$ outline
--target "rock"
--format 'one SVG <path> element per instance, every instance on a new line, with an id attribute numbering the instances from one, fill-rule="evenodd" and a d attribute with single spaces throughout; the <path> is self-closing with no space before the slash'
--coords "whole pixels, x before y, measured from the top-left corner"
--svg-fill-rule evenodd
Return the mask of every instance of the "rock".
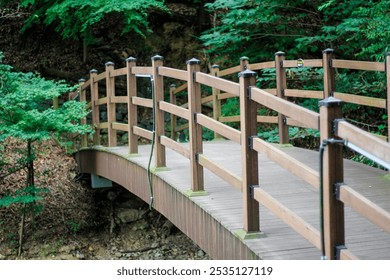
<path id="1" fill-rule="evenodd" d="M 129 223 L 136 221 L 142 217 L 142 216 L 145 212 L 141 210 L 133 209 L 124 209 L 122 208 L 118 210 L 117 217 L 120 221 L 120 222 L 124 224 Z"/>
<path id="2" fill-rule="evenodd" d="M 117 252 L 113 255 L 116 255 L 114 256 L 119 258 L 123 256 L 123 254 L 119 252 Z"/>
<path id="3" fill-rule="evenodd" d="M 0 260 L 5 260 L 6 258 L 4 255 L 0 254 Z"/>
<path id="4" fill-rule="evenodd" d="M 58 250 L 58 252 L 63 253 L 69 253 L 75 250 L 76 250 L 76 246 L 74 245 L 67 245 L 60 247 Z"/>
<path id="5" fill-rule="evenodd" d="M 78 251 L 77 250 L 75 257 L 76 255 L 76 258 L 80 260 L 84 260 L 85 259 L 85 255 L 82 253 Z"/>
<path id="6" fill-rule="evenodd" d="M 197 256 L 200 257 L 204 257 L 205 256 L 205 252 L 203 250 L 199 250 L 197 253 Z"/>

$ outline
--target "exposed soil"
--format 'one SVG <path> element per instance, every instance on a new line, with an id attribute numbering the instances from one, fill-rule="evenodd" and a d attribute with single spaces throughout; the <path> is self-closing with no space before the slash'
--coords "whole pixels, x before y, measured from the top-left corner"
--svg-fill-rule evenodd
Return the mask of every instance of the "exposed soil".
<path id="1" fill-rule="evenodd" d="M 149 206 L 120 186 L 97 190 L 92 190 L 89 186 L 88 177 L 77 174 L 77 167 L 72 156 L 66 155 L 65 150 L 54 141 L 50 141 L 36 144 L 39 152 L 35 161 L 36 186 L 48 188 L 49 192 L 43 195 L 43 201 L 38 203 L 44 206 L 36 215 L 29 214 L 26 219 L 23 252 L 21 256 L 17 257 L 21 205 L 13 205 L 7 208 L 0 208 L 0 259 L 156 259 L 207 259 L 208 257 L 203 251 L 164 217 L 154 210 L 149 210 Z M 0 182 L 0 197 L 24 187 L 26 174 L 23 169 L 13 174 L 4 178 Z M 23 148 L 23 144 L 15 141 L 8 141 L 6 147 L 7 160 L 10 164 L 17 158 L 12 151 Z"/>

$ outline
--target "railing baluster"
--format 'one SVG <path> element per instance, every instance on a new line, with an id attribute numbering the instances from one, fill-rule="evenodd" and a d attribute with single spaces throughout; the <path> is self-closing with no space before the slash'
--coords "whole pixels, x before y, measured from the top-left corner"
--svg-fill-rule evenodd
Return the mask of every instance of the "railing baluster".
<path id="1" fill-rule="evenodd" d="M 90 69 L 90 81 L 91 99 L 92 119 L 92 123 L 95 128 L 94 134 L 93 137 L 93 141 L 94 145 L 100 145 L 100 129 L 98 126 L 100 122 L 100 108 L 98 104 L 96 104 L 98 99 L 99 99 L 98 90 L 98 83 L 94 81 L 95 77 L 96 77 L 98 72 L 96 69 L 92 69 L 91 71 Z"/>
<path id="2" fill-rule="evenodd" d="M 387 96 L 387 112 L 388 130 L 388 135 L 387 139 L 389 143 L 390 141 L 390 52 L 387 52 L 386 55 L 385 67 L 386 75 Z"/>
<path id="3" fill-rule="evenodd" d="M 341 101 L 332 97 L 327 98 L 327 99 L 320 101 L 320 130 L 322 147 L 324 148 L 323 152 L 322 167 L 323 180 L 322 182 L 323 220 L 324 248 L 327 259 L 335 259 L 336 255 L 336 246 L 340 246 L 345 244 L 344 215 L 344 204 L 336 199 L 335 192 L 336 184 L 342 183 L 344 179 L 342 145 L 331 141 L 335 139 L 334 130 L 334 120 L 342 117 L 341 105 Z"/>
<path id="4" fill-rule="evenodd" d="M 278 97 L 283 99 L 287 99 L 286 98 L 284 93 L 287 86 L 286 85 L 286 73 L 285 69 L 283 65 L 283 61 L 285 60 L 285 53 L 280 51 L 275 53 L 275 58 L 276 80 L 276 92 Z M 278 113 L 278 128 L 279 132 L 280 144 L 288 144 L 289 142 L 289 130 L 286 119 L 286 118 L 287 117 L 280 113 Z"/>
<path id="5" fill-rule="evenodd" d="M 243 213 L 243 232 L 239 236 L 244 239 L 256 237 L 260 229 L 259 220 L 259 203 L 253 198 L 253 188 L 259 184 L 258 171 L 258 153 L 251 148 L 252 137 L 257 136 L 257 103 L 251 100 L 250 95 L 250 87 L 255 85 L 256 81 L 256 73 L 246 69 L 239 74 L 240 86 L 240 108 L 241 142 L 242 179 Z"/>
<path id="6" fill-rule="evenodd" d="M 177 139 L 177 133 L 175 130 L 177 126 L 177 119 L 176 115 L 172 114 L 171 113 L 170 122 L 170 127 L 171 135 L 171 139 L 176 141 Z M 176 96 L 175 92 L 176 86 L 175 84 L 171 84 L 170 87 L 170 103 L 174 105 L 176 105 Z"/>
<path id="7" fill-rule="evenodd" d="M 218 97 L 219 97 L 220 91 L 219 89 L 213 87 L 212 89 L 213 103 L 213 118 L 218 121 L 220 116 L 221 116 L 221 102 Z M 212 75 L 218 77 L 219 75 L 219 65 L 214 64 L 212 67 Z M 222 138 L 221 137 L 218 133 L 214 132 L 214 139 L 218 138 Z"/>
<path id="8" fill-rule="evenodd" d="M 79 80 L 80 92 L 80 102 L 86 102 L 86 90 L 84 89 L 82 89 L 82 85 L 85 83 L 85 79 L 81 79 Z M 82 148 L 86 148 L 88 146 L 87 139 L 87 134 L 83 134 L 81 137 L 81 146 Z M 81 124 L 84 125 L 87 123 L 86 118 L 87 117 L 85 117 L 81 119 Z"/>
<path id="9" fill-rule="evenodd" d="M 332 96 L 335 91 L 335 70 L 332 66 L 332 61 L 334 58 L 334 50 L 328 48 L 323 51 L 323 71 L 324 89 L 323 98 L 325 99 L 331 96 Z"/>
<path id="10" fill-rule="evenodd" d="M 195 82 L 195 74 L 200 71 L 200 61 L 194 58 L 187 61 L 188 83 L 188 106 L 190 114 L 189 125 L 189 134 L 190 156 L 191 187 L 191 192 L 200 192 L 204 190 L 204 178 L 203 167 L 199 163 L 198 159 L 198 155 L 203 152 L 202 137 L 202 128 L 196 121 L 196 114 L 201 112 L 201 91 L 200 84 Z"/>
<path id="11" fill-rule="evenodd" d="M 108 137 L 108 147 L 112 147 L 117 145 L 117 131 L 112 128 L 112 124 L 116 121 L 116 104 L 111 102 L 111 97 L 116 95 L 115 94 L 115 78 L 111 77 L 111 73 L 114 68 L 114 63 L 112 62 L 107 62 L 105 66 L 106 66 L 106 87 L 107 101 L 107 105 Z"/>
<path id="12" fill-rule="evenodd" d="M 128 145 L 130 154 L 134 154 L 138 153 L 138 136 L 134 134 L 133 129 L 134 126 L 137 126 L 138 122 L 137 115 L 137 106 L 133 104 L 132 99 L 133 97 L 137 96 L 137 83 L 135 74 L 132 74 L 131 68 L 136 66 L 136 58 L 130 57 L 126 60 L 127 74 L 127 92 L 128 102 L 127 106 L 128 116 Z"/>
<path id="13" fill-rule="evenodd" d="M 166 155 L 165 146 L 161 144 L 160 140 L 160 136 L 165 136 L 165 126 L 164 111 L 160 110 L 158 105 L 160 101 L 164 101 L 164 95 L 163 76 L 159 75 L 158 71 L 158 67 L 163 66 L 163 57 L 158 55 L 152 57 L 153 78 L 154 82 L 154 104 L 155 138 L 154 137 L 155 145 L 154 156 L 155 163 L 155 167 L 166 167 Z"/>

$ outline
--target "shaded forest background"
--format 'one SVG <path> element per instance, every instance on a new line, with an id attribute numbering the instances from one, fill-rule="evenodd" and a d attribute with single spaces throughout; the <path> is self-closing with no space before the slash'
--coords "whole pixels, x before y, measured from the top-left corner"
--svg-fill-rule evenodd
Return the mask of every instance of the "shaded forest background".
<path id="1" fill-rule="evenodd" d="M 112 60 L 118 68 L 124 66 L 127 57 L 136 57 L 138 65 L 151 65 L 151 57 L 158 54 L 165 58 L 164 65 L 185 70 L 187 60 L 193 57 L 201 59 L 202 71 L 209 72 L 212 64 L 218 64 L 222 69 L 237 65 L 241 56 L 248 56 L 251 62 L 273 61 L 275 52 L 280 51 L 286 52 L 287 59 L 298 59 L 321 58 L 323 49 L 334 48 L 336 58 L 383 62 L 390 49 L 390 0 L 371 1 L 355 0 L 350 1 L 258 0 L 99 0 L 92 1 L 78 0 L 0 0 L 0 66 L 9 71 L 38 74 L 47 79 L 64 80 L 71 85 L 77 84 L 79 79 L 87 77 L 91 68 L 103 72 L 105 63 Z M 60 155 L 65 151 L 54 142 L 39 143 L 35 159 L 37 163 L 37 184 L 51 187 L 45 203 L 48 215 L 26 221 L 28 234 L 34 229 L 33 224 L 40 221 L 48 227 L 38 233 L 42 235 L 52 226 L 57 224 L 59 233 L 64 226 L 70 233 L 79 232 L 81 225 L 96 227 L 107 221 L 107 216 L 100 222 L 90 214 L 95 212 L 93 195 L 82 187 L 73 161 Z M 336 74 L 337 91 L 386 99 L 386 74 L 365 71 L 339 70 Z M 0 133 L 0 163 L 19 166 L 11 176 L 1 164 L 0 176 L 0 199 L 5 194 L 24 185 L 20 178 L 26 175 L 27 163 L 20 164 L 22 157 L 20 151 L 26 148 L 19 141 L 2 142 Z M 361 127 L 374 133 L 387 134 L 387 110 L 377 110 L 357 105 L 347 105 L 343 108 L 345 117 Z M 288 72 L 287 87 L 322 90 L 322 71 L 304 72 L 298 75 Z M 14 230 L 0 238 L 0 242 L 15 242 L 18 220 L 14 219 L 20 210 L 10 207 L 5 218 L 0 215 L 0 226 L 9 225 Z M 256 82 L 263 88 L 274 87 L 276 73 L 263 71 Z M 236 115 L 239 107 L 237 101 L 233 99 L 223 104 L 222 115 Z M 276 141 L 277 131 L 272 128 L 266 128 L 258 133 L 269 141 Z M 313 110 L 318 110 L 318 100 L 294 100 L 300 104 Z M 307 136 L 315 136 L 315 132 L 292 131 L 298 139 Z M 66 208 L 57 206 L 59 200 L 70 201 L 75 205 Z M 0 114 L 0 132 L 6 131 L 1 125 L 5 123 Z M 0 95 L 6 93 L 0 78 Z M 63 166 L 54 167 L 58 161 L 64 161 Z M 82 211 L 75 214 L 74 208 L 81 207 Z M 47 101 L 41 109 L 47 109 Z M 27 73 L 25 77 L 36 77 Z M 312 145 L 305 140 L 305 145 Z"/>

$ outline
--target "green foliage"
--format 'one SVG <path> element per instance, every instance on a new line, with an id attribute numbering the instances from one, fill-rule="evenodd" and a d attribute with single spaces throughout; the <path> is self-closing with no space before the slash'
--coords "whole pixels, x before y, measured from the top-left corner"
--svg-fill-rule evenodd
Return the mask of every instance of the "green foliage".
<path id="1" fill-rule="evenodd" d="M 41 194 L 45 192 L 45 189 L 34 187 L 33 178 L 33 162 L 35 158 L 32 145 L 34 141 L 47 139 L 53 136 L 57 136 L 63 133 L 79 133 L 83 134 L 91 131 L 89 126 L 80 124 L 80 119 L 86 116 L 87 112 L 85 104 L 75 101 L 65 102 L 60 109 L 55 110 L 49 105 L 52 99 L 66 92 L 73 90 L 74 88 L 67 85 L 62 81 L 52 81 L 41 78 L 38 74 L 13 72 L 12 67 L 1 63 L 3 57 L 1 53 L 0 54 L 0 143 L 6 139 L 11 137 L 20 139 L 28 143 L 27 149 L 23 151 L 24 155 L 17 160 L 16 170 L 24 168 L 28 169 L 27 181 L 28 187 L 24 189 L 17 190 L 12 194 L 8 194 L 0 199 L 0 207 L 6 207 L 12 204 L 31 204 L 42 199 Z M 5 158 L 1 152 L 0 163 L 3 172 L 3 167 L 7 165 Z M 6 172 L 12 172 L 12 167 L 6 170 Z"/>
<path id="2" fill-rule="evenodd" d="M 64 81 L 53 81 L 42 78 L 38 74 L 28 73 L 12 72 L 12 67 L 0 63 L 0 142 L 9 137 L 13 137 L 28 141 L 42 140 L 50 138 L 53 133 L 57 135 L 64 132 L 75 133 L 86 133 L 90 131 L 89 126 L 79 124 L 79 120 L 87 114 L 84 103 L 73 101 L 66 102 L 60 109 L 55 110 L 47 104 L 54 98 L 75 88 L 67 86 Z"/>
<path id="3" fill-rule="evenodd" d="M 372 1 L 355 0 L 351 1 L 310 1 L 296 0 L 292 1 L 276 0 L 216 0 L 212 3 L 206 4 L 206 8 L 214 15 L 214 26 L 200 37 L 211 54 L 215 55 L 221 60 L 237 63 L 239 56 L 246 55 L 254 61 L 268 60 L 272 59 L 274 52 L 281 50 L 286 51 L 288 55 L 297 58 L 302 52 L 306 55 L 315 54 L 328 47 L 332 47 L 343 54 L 343 59 L 356 58 L 382 60 L 384 51 L 389 51 L 390 31 L 390 0 Z"/>
<path id="4" fill-rule="evenodd" d="M 123 33 L 134 31 L 143 37 L 148 30 L 148 13 L 152 10 L 166 10 L 163 0 L 118 0 L 114 1 L 106 0 L 87 1 L 83 0 L 22 0 L 21 3 L 24 7 L 30 7 L 34 11 L 27 21 L 24 30 L 36 23 L 43 23 L 47 25 L 55 24 L 56 30 L 65 38 L 77 38 L 80 36 L 84 39 L 89 40 L 93 40 L 92 28 L 98 23 L 102 21 L 106 15 L 111 14 L 123 18 L 123 24 L 121 28 Z"/>
<path id="5" fill-rule="evenodd" d="M 10 194 L 6 195 L 0 199 L 0 208 L 8 207 L 9 206 L 13 204 L 29 204 L 40 201 L 43 199 L 43 194 L 48 192 L 49 190 L 45 188 L 38 188 L 34 186 L 30 186 L 24 189 L 16 190 L 14 194 Z M 40 208 L 35 211 L 40 211 Z"/>

